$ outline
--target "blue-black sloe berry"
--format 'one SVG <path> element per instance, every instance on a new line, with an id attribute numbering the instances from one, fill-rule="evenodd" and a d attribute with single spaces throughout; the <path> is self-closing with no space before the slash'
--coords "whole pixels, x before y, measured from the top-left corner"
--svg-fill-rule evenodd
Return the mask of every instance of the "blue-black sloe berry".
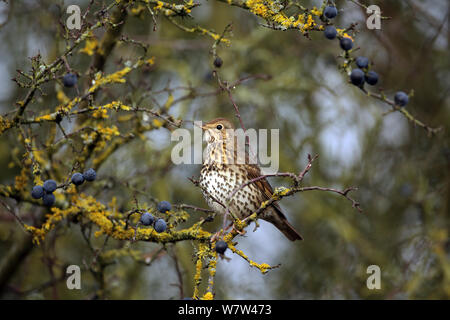
<path id="1" fill-rule="evenodd" d="M 324 34 L 326 38 L 331 40 L 336 38 L 337 34 L 337 31 L 335 27 L 333 26 L 327 26 L 324 30 Z"/>
<path id="2" fill-rule="evenodd" d="M 71 182 L 76 185 L 78 186 L 79 185 L 83 184 L 83 183 L 85 179 L 83 175 L 81 173 L 77 172 L 73 174 L 71 178 Z"/>
<path id="3" fill-rule="evenodd" d="M 214 61 L 214 63 L 213 61 L 215 67 L 220 68 L 222 66 L 223 62 L 223 61 L 220 57 L 216 57 Z"/>
<path id="4" fill-rule="evenodd" d="M 162 213 L 166 213 L 164 212 L 169 211 L 171 210 L 171 204 L 167 201 L 162 201 L 157 204 L 157 210 Z"/>
<path id="5" fill-rule="evenodd" d="M 55 202 L 55 195 L 52 193 L 47 193 L 43 195 L 43 204 L 46 206 L 52 206 Z"/>
<path id="6" fill-rule="evenodd" d="M 374 71 L 370 71 L 366 74 L 365 78 L 366 82 L 370 85 L 376 85 L 378 82 L 378 74 Z"/>
<path id="7" fill-rule="evenodd" d="M 77 78 L 76 74 L 72 73 L 68 73 L 64 75 L 63 79 L 63 83 L 65 87 L 73 87 L 77 82 Z"/>
<path id="8" fill-rule="evenodd" d="M 43 185 L 43 189 L 44 189 L 46 193 L 52 193 L 56 190 L 57 186 L 57 184 L 55 180 L 49 179 L 50 180 L 46 180 Z"/>
<path id="9" fill-rule="evenodd" d="M 360 56 L 356 58 L 356 64 L 359 68 L 363 69 L 368 67 L 369 63 L 369 59 L 366 57 Z"/>
<path id="10" fill-rule="evenodd" d="M 96 178 L 96 171 L 92 168 L 88 169 L 88 170 L 84 172 L 83 176 L 85 180 L 90 182 L 95 180 Z"/>
<path id="11" fill-rule="evenodd" d="M 340 45 L 342 49 L 347 51 L 351 50 L 353 46 L 353 40 L 347 37 L 344 37 L 340 39 Z"/>
<path id="12" fill-rule="evenodd" d="M 154 228 L 156 232 L 160 233 L 165 231 L 167 227 L 166 223 L 163 219 L 159 219 L 155 221 Z"/>
<path id="13" fill-rule="evenodd" d="M 39 199 L 43 197 L 44 195 L 44 188 L 41 186 L 34 186 L 32 190 L 31 194 L 34 199 Z"/>
<path id="14" fill-rule="evenodd" d="M 334 6 L 327 6 L 324 10 L 323 14 L 328 18 L 331 19 L 336 17 L 338 13 L 338 11 L 336 7 Z"/>
<path id="15" fill-rule="evenodd" d="M 404 106 L 408 103 L 409 99 L 408 95 L 404 92 L 400 91 L 396 93 L 394 97 L 395 104 L 399 106 Z"/>
<path id="16" fill-rule="evenodd" d="M 145 212 L 145 213 L 141 215 L 140 221 L 143 225 L 148 226 L 154 223 L 154 217 L 149 212 Z"/>
<path id="17" fill-rule="evenodd" d="M 364 72 L 360 69 L 356 68 L 357 69 L 353 69 L 350 76 L 350 79 L 353 84 L 357 86 L 360 86 L 364 84 L 365 78 Z"/>
<path id="18" fill-rule="evenodd" d="M 224 253 L 228 247 L 228 244 L 224 241 L 222 240 L 218 240 L 220 241 L 217 241 L 215 249 L 219 254 L 224 254 Z"/>

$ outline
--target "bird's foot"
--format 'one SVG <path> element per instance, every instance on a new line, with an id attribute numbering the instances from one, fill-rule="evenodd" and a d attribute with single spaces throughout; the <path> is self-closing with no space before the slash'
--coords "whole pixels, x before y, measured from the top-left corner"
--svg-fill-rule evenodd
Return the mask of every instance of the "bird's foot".
<path id="1" fill-rule="evenodd" d="M 231 232 L 235 231 L 237 233 L 242 236 L 246 234 L 246 231 L 244 230 L 239 230 L 235 227 L 234 223 L 232 226 L 232 230 Z"/>
<path id="2" fill-rule="evenodd" d="M 253 232 L 254 232 L 259 228 L 259 224 L 256 220 L 254 221 L 255 225 Z"/>

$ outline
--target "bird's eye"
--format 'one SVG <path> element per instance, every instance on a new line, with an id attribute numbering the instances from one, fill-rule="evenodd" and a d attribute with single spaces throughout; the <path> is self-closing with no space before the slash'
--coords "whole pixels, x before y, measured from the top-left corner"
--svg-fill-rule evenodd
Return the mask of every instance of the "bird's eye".
<path id="1" fill-rule="evenodd" d="M 219 124 L 219 126 L 218 124 L 216 128 L 219 130 L 221 130 L 223 128 L 222 125 Z"/>

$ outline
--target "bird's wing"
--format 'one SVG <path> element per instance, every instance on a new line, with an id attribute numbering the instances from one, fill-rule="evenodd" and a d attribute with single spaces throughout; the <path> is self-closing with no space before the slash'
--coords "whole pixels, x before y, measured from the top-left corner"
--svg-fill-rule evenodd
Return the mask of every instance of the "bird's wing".
<path id="1" fill-rule="evenodd" d="M 266 200 L 267 200 L 271 198 L 273 194 L 273 190 L 270 184 L 267 180 L 266 178 L 259 180 L 253 183 L 258 187 L 258 189 L 263 191 L 263 195 L 265 199 Z M 256 165 L 249 164 L 247 172 L 248 172 L 248 180 L 256 179 L 262 175 L 261 172 L 260 168 Z M 273 203 L 272 205 L 281 213 L 281 209 L 277 203 Z"/>
<path id="2" fill-rule="evenodd" d="M 302 240 L 302 237 L 288 221 L 286 217 L 281 210 L 278 204 L 275 202 L 270 205 L 274 208 L 272 215 L 269 210 L 269 214 L 263 216 L 262 218 L 270 222 L 276 226 L 286 237 L 292 241 L 297 240 Z M 263 190 L 263 197 L 267 200 L 271 198 L 273 194 L 273 190 L 267 179 L 264 178 L 253 183 L 257 185 L 258 189 Z M 248 179 L 251 180 L 260 177 L 261 173 L 260 168 L 256 165 L 248 165 Z"/>

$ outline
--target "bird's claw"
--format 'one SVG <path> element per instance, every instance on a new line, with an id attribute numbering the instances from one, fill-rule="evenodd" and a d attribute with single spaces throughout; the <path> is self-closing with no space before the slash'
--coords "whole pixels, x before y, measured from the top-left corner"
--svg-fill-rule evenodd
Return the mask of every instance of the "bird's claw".
<path id="1" fill-rule="evenodd" d="M 233 231 L 235 232 L 242 236 L 246 234 L 246 231 L 244 230 L 239 230 L 235 227 L 234 223 L 232 227 L 232 233 Z"/>

